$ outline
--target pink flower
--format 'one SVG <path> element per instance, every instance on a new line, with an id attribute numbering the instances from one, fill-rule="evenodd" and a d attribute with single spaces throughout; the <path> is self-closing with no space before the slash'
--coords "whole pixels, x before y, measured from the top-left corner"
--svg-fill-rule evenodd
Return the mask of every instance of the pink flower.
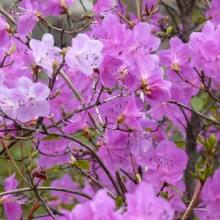
<path id="1" fill-rule="evenodd" d="M 62 61 L 62 58 L 60 53 L 61 51 L 61 49 L 57 47 L 54 47 L 54 40 L 52 35 L 47 33 L 43 35 L 42 41 L 37 40 L 33 39 L 30 42 L 30 47 L 33 51 L 33 53 L 34 59 L 36 64 L 44 68 L 49 77 L 52 77 L 53 67 L 54 62 L 57 61 L 59 65 Z"/>
<path id="2" fill-rule="evenodd" d="M 51 204 L 57 206 L 61 203 L 68 204 L 72 204 L 74 200 L 74 196 L 72 194 L 64 192 L 56 191 L 52 191 L 51 194 L 52 197 L 56 197 L 59 198 L 55 201 L 52 201 Z M 59 187 L 63 188 L 72 189 L 72 190 L 76 189 L 76 187 L 70 175 L 66 174 L 60 179 L 57 179 L 52 182 L 51 185 L 53 187 Z"/>
<path id="3" fill-rule="evenodd" d="M 100 147 L 99 151 L 99 155 L 103 160 L 105 164 L 106 164 L 110 171 L 114 172 L 119 168 L 126 168 L 127 171 L 130 167 L 130 153 L 129 149 L 127 145 L 128 133 L 115 130 L 106 130 L 106 139 L 102 141 L 104 142 L 103 146 Z"/>
<path id="4" fill-rule="evenodd" d="M 96 15 L 104 14 L 106 12 L 111 11 L 113 4 L 113 0 L 97 0 L 92 10 Z"/>
<path id="5" fill-rule="evenodd" d="M 0 47 L 2 47 L 6 45 L 9 40 L 9 35 L 6 29 L 9 25 L 8 24 L 1 16 L 0 19 L 0 40 L 1 38 L 0 43 Z"/>
<path id="6" fill-rule="evenodd" d="M 87 35 L 83 34 L 79 34 L 72 42 L 72 46 L 67 52 L 65 58 L 65 60 L 68 66 L 75 68 L 77 70 L 79 70 L 86 75 L 90 75 L 94 72 L 93 71 L 94 68 L 98 68 L 100 64 L 102 61 L 102 56 L 101 52 L 103 48 L 103 44 L 100 41 L 96 40 L 91 40 Z"/>
<path id="7" fill-rule="evenodd" d="M 40 117 L 47 116 L 49 113 L 50 107 L 48 101 L 46 100 L 48 97 L 50 93 L 50 91 L 48 87 L 42 83 L 38 82 L 39 83 L 33 83 L 29 78 L 25 77 L 21 77 L 18 81 L 17 88 L 16 87 L 18 98 L 18 102 L 17 119 L 23 122 L 25 122 L 29 121 L 35 117 L 35 116 Z"/>
<path id="8" fill-rule="evenodd" d="M 33 29 L 35 25 L 35 23 L 39 20 L 37 16 L 36 15 L 38 7 L 38 5 L 35 1 L 33 4 L 29 1 L 31 0 L 25 0 L 21 3 L 23 3 L 23 7 L 18 7 L 22 10 L 23 14 L 24 15 L 20 16 L 17 27 L 17 31 L 19 35 L 23 36 L 27 36 Z"/>
<path id="9" fill-rule="evenodd" d="M 212 0 L 211 3 L 211 7 L 206 13 L 206 18 L 211 20 L 215 26 L 219 25 L 220 23 L 220 16 L 219 11 L 220 7 L 219 2 L 218 0 Z"/>
<path id="10" fill-rule="evenodd" d="M 174 216 L 174 211 L 171 207 L 169 203 L 164 199 L 156 196 L 156 194 L 152 186 L 151 185 L 144 182 L 143 182 L 139 185 L 138 185 L 134 193 L 127 193 L 126 197 L 127 199 L 127 211 L 125 214 L 123 219 L 130 220 L 134 220 L 141 219 L 145 220 L 149 219 L 156 220 L 172 220 Z"/>
<path id="11" fill-rule="evenodd" d="M 127 65 L 133 69 L 137 68 L 137 67 L 143 70 L 151 70 L 155 67 L 155 63 L 157 63 L 158 59 L 158 57 L 154 54 L 150 54 L 155 51 L 159 48 L 160 43 L 160 39 L 151 34 L 151 28 L 149 24 L 147 23 L 141 22 L 134 26 L 133 31 L 127 31 L 126 39 L 125 41 L 125 45 L 124 45 L 126 49 L 122 52 L 122 55 Z"/>
<path id="12" fill-rule="evenodd" d="M 201 206 L 202 207 L 201 211 L 197 211 L 196 213 L 199 218 L 199 219 L 204 220 L 208 219 L 212 220 L 216 220 L 220 219 L 220 208 L 219 210 L 220 204 L 220 192 L 219 188 L 220 182 L 220 169 L 219 169 L 217 170 L 216 170 L 212 178 L 210 176 L 206 182 L 202 191 L 201 196 L 202 201 Z"/>
<path id="13" fill-rule="evenodd" d="M 158 189 L 160 189 L 161 185 L 165 182 L 170 183 L 174 183 L 178 181 L 182 178 L 183 174 L 184 169 L 185 170 L 188 159 L 188 158 L 185 152 L 177 147 L 173 142 L 167 140 L 163 140 L 165 141 L 160 142 L 157 147 L 156 149 L 151 148 L 147 153 L 146 161 L 146 165 L 148 169 L 147 173 L 146 173 L 144 178 L 151 183 Z"/>
<path id="14" fill-rule="evenodd" d="M 22 215 L 22 210 L 20 205 L 16 199 L 13 195 L 9 194 L 10 195 L 3 196 L 3 203 L 5 214 L 6 215 L 8 220 L 11 220 L 20 219 Z M 4 180 L 4 185 L 5 191 L 8 191 L 16 189 L 18 185 L 18 181 L 15 178 L 15 173 L 9 177 Z"/>
<path id="15" fill-rule="evenodd" d="M 82 204 L 77 205 L 72 211 L 73 215 L 73 220 L 86 220 L 84 219 L 95 220 L 101 219 L 110 220 L 121 220 L 121 216 L 116 212 L 115 211 L 115 201 L 111 198 L 110 198 L 105 190 L 100 190 L 95 196 L 92 201 L 86 202 Z"/>
<path id="16" fill-rule="evenodd" d="M 6 87 L 2 85 L 1 84 L 0 93 L 0 108 L 4 114 L 5 114 L 11 118 L 14 119 L 16 118 L 16 116 L 18 105 L 17 100 L 18 102 L 17 96 L 15 90 L 16 89 L 9 89 Z M 11 124 L 13 122 L 5 118 L 7 124 Z"/>
<path id="17" fill-rule="evenodd" d="M 44 17 L 45 16 L 58 16 L 63 12 L 65 11 L 67 6 L 69 6 L 75 2 L 75 0 L 49 0 L 45 1 L 42 5 L 42 9 Z"/>
<path id="18" fill-rule="evenodd" d="M 113 57 L 118 58 L 120 53 L 123 51 L 124 47 L 124 40 L 126 36 L 127 32 L 126 31 L 126 25 L 121 23 L 119 18 L 113 14 L 110 14 L 110 13 L 105 16 L 103 20 L 96 24 L 92 24 L 91 27 L 92 31 L 90 32 L 90 36 L 101 41 L 102 42 L 104 46 L 103 51 L 104 56 L 108 55 Z"/>

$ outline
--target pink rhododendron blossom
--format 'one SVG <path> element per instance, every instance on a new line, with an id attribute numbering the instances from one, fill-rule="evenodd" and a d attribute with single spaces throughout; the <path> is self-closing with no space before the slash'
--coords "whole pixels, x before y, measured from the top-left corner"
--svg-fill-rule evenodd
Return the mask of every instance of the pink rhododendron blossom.
<path id="1" fill-rule="evenodd" d="M 103 50 L 103 54 L 106 55 L 110 55 L 116 58 L 121 56 L 118 55 L 123 51 L 124 46 L 124 42 L 126 35 L 126 26 L 122 23 L 121 23 L 119 18 L 113 14 L 109 14 L 105 16 L 103 20 L 96 24 L 91 24 L 92 31 L 88 34 L 95 39 L 100 40 L 103 44 L 104 45 Z"/>
<path id="2" fill-rule="evenodd" d="M 127 1 L 115 0 L 78 1 L 74 0 L 18 0 L 0 4 L 0 162 L 3 187 L 1 191 L 2 217 L 11 220 L 32 219 L 49 220 L 161 220 L 192 219 L 186 215 L 196 216 L 200 219 L 220 220 L 220 195 L 219 191 L 220 177 L 219 161 L 220 87 L 220 21 L 218 0 L 190 2 L 178 0 L 175 5 L 169 2 L 153 0 L 132 1 L 131 8 Z M 15 170 L 16 174 L 5 176 Z M 17 173 L 20 183 L 18 188 Z"/>
<path id="3" fill-rule="evenodd" d="M 33 29 L 35 25 L 35 23 L 39 20 L 36 14 L 37 14 L 38 4 L 35 2 L 32 4 L 30 0 L 27 0 L 23 1 L 23 7 L 19 7 L 22 12 L 23 12 L 23 15 L 21 15 L 18 21 L 17 31 L 19 35 L 23 37 L 23 36 L 27 36 Z"/>
<path id="4" fill-rule="evenodd" d="M 96 15 L 100 15 L 104 14 L 112 9 L 113 4 L 113 0 L 97 0 L 92 10 Z"/>
<path id="5" fill-rule="evenodd" d="M 219 7 L 219 1 L 217 0 L 212 0 L 211 3 L 211 7 L 206 13 L 206 18 L 211 20 L 216 27 L 219 23 L 220 25 L 220 20 L 219 9 L 220 5 Z"/>
<path id="6" fill-rule="evenodd" d="M 219 71 L 219 67 L 220 61 L 219 63 L 220 45 L 219 41 L 220 31 L 220 26 L 217 26 L 217 28 L 215 28 L 213 23 L 209 21 L 208 21 L 203 28 L 202 32 L 195 33 L 197 32 L 192 33 L 190 37 L 189 44 L 192 50 L 192 52 L 191 65 L 199 71 L 204 71 L 205 74 L 219 83 L 219 79 L 218 75 Z"/>
<path id="7" fill-rule="evenodd" d="M 151 185 L 144 182 L 142 182 L 136 189 L 134 193 L 129 193 L 126 195 L 127 201 L 127 210 L 125 214 L 123 219 L 129 220 L 144 219 L 165 220 L 172 220 L 174 215 L 174 211 L 171 207 L 169 203 L 164 199 L 156 196 L 156 194 L 152 186 Z"/>
<path id="8" fill-rule="evenodd" d="M 45 70 L 49 77 L 52 77 L 53 67 L 53 65 L 56 61 L 59 65 L 62 61 L 62 58 L 60 53 L 61 51 L 62 50 L 57 47 L 54 47 L 54 40 L 52 35 L 47 33 L 43 35 L 42 41 L 37 40 L 33 39 L 30 42 L 30 47 L 33 51 L 34 60 L 37 65 L 41 66 Z"/>
<path id="9" fill-rule="evenodd" d="M 102 61 L 102 56 L 101 52 L 103 48 L 103 44 L 99 41 L 90 39 L 87 35 L 83 34 L 79 34 L 76 38 L 72 40 L 72 46 L 67 52 L 65 58 L 66 63 L 71 67 L 82 72 L 87 75 L 91 75 L 93 73 L 93 69 L 98 68 L 100 64 Z"/>
<path id="10" fill-rule="evenodd" d="M 128 134 L 116 131 L 109 130 L 107 131 L 106 132 L 106 137 L 104 141 L 103 139 L 103 146 L 100 147 L 99 152 L 100 157 L 101 157 L 110 170 L 114 172 L 115 171 L 120 167 L 125 167 L 125 164 L 128 170 L 131 167 L 127 165 L 130 163 L 130 154 L 129 149 L 126 143 L 127 142 Z"/>
<path id="11" fill-rule="evenodd" d="M 42 137 L 42 139 L 37 147 L 37 148 L 41 153 L 40 157 L 38 161 L 38 168 L 43 167 L 44 167 L 48 168 L 58 164 L 66 163 L 70 161 L 70 157 L 66 152 L 68 148 L 70 145 L 70 140 L 57 138 L 51 140 L 47 140 L 43 139 L 46 137 Z"/>
<path id="12" fill-rule="evenodd" d="M 147 153 L 146 161 L 147 161 L 146 165 L 148 170 L 147 171 L 144 178 L 152 184 L 159 190 L 163 184 L 164 182 L 171 183 L 171 184 L 176 182 L 180 180 L 181 179 L 183 175 L 183 171 L 185 170 L 188 159 L 187 155 L 186 154 L 183 150 L 177 148 L 175 144 L 174 143 L 170 141 L 165 140 L 161 142 L 160 142 L 156 148 L 156 149 L 151 148 Z"/>
<path id="13" fill-rule="evenodd" d="M 152 146 L 152 139 L 150 134 L 146 132 L 142 133 L 144 134 L 138 133 L 137 133 L 133 136 L 135 137 L 130 137 L 128 141 L 128 146 L 129 144 L 130 151 L 132 154 L 136 163 L 144 167 L 146 164 L 147 163 L 146 158 L 147 152 Z"/>
<path id="14" fill-rule="evenodd" d="M 8 23 L 1 17 L 0 18 L 0 39 L 1 39 L 0 43 L 0 47 L 2 47 L 6 45 L 9 39 L 9 33 L 7 32 L 7 28 L 9 27 Z"/>
<path id="15" fill-rule="evenodd" d="M 8 116 L 13 119 L 15 119 L 17 115 L 18 103 L 18 98 L 17 98 L 15 89 L 9 89 L 6 87 L 2 85 L 1 84 L 0 93 L 0 108 L 2 112 Z M 6 123 L 9 124 L 13 122 L 7 119 L 6 118 Z"/>
<path id="16" fill-rule="evenodd" d="M 47 99 L 50 93 L 50 91 L 48 87 L 42 83 L 38 82 L 39 83 L 34 83 L 29 79 L 25 77 L 21 77 L 18 81 L 17 88 L 16 87 L 18 98 L 18 99 L 17 119 L 23 122 L 25 122 L 29 121 L 35 117 L 36 116 L 38 117 L 43 116 L 47 116 L 49 113 L 50 108 L 49 103 Z"/>
<path id="17" fill-rule="evenodd" d="M 219 207 L 220 203 L 219 181 L 220 175 L 220 169 L 216 170 L 212 178 L 210 178 L 206 181 L 205 185 L 201 194 L 202 203 L 200 204 L 201 208 L 196 212 L 199 219 L 203 220 L 207 219 L 211 219 L 216 220 L 220 218 L 220 211 Z"/>
<path id="18" fill-rule="evenodd" d="M 151 53 L 157 50 L 160 44 L 160 39 L 151 34 L 151 29 L 149 24 L 142 22 L 135 25 L 133 31 L 127 33 L 125 42 L 126 50 L 123 51 L 122 55 L 124 58 L 125 62 L 128 66 L 129 67 L 133 69 L 136 68 L 144 69 L 146 71 L 151 70 L 155 67 L 155 63 L 158 59 L 156 55 Z"/>
<path id="19" fill-rule="evenodd" d="M 19 203 L 16 199 L 12 194 L 8 194 L 10 195 L 3 196 L 3 202 L 4 210 L 8 220 L 11 220 L 20 219 L 22 215 L 22 211 L 21 207 Z M 15 173 L 9 177 L 4 180 L 4 185 L 5 191 L 8 191 L 16 189 L 18 185 L 18 181 L 15 178 Z"/>
<path id="20" fill-rule="evenodd" d="M 42 11 L 43 15 L 47 17 L 48 16 L 58 16 L 63 12 L 67 10 L 67 7 L 72 6 L 70 5 L 74 4 L 75 0 L 47 0 L 43 3 L 42 7 Z"/>
<path id="21" fill-rule="evenodd" d="M 72 190 L 76 189 L 76 187 L 70 175 L 66 174 L 60 179 L 54 180 L 51 184 L 51 186 L 55 187 L 59 187 L 63 188 L 72 189 Z M 52 191 L 51 194 L 52 197 L 56 197 L 59 198 L 55 201 L 52 201 L 51 204 L 54 205 L 59 205 L 60 203 L 69 204 L 73 203 L 74 197 L 69 193 L 62 192 L 56 191 Z"/>
<path id="22" fill-rule="evenodd" d="M 75 207 L 72 212 L 74 217 L 72 218 L 75 220 L 83 220 L 88 219 L 95 220 L 99 219 L 111 220 L 120 220 L 122 219 L 120 215 L 118 215 L 120 214 L 115 212 L 115 203 L 113 199 L 108 196 L 106 191 L 102 190 L 100 190 L 95 196 L 91 202 L 87 202 L 82 204 L 80 204 Z"/>

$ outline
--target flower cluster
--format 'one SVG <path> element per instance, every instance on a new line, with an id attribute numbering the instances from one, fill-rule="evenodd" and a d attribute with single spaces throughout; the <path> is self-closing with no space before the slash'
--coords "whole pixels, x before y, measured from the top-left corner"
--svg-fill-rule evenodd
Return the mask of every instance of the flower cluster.
<path id="1" fill-rule="evenodd" d="M 121 1 L 97 0 L 90 10 L 81 2 L 84 13 L 79 18 L 71 11 L 75 6 L 76 0 L 23 0 L 14 2 L 9 13 L 0 6 L 0 165 L 3 159 L 10 160 L 18 172 L 4 178 L 4 192 L 0 192 L 5 217 L 9 219 L 34 218 L 45 220 L 55 219 L 68 220 L 72 219 L 83 220 L 87 219 L 120 220 L 150 219 L 159 220 L 187 219 L 191 214 L 203 219 L 219 219 L 220 194 L 218 188 L 220 175 L 217 139 L 220 138 L 219 125 L 219 116 L 220 26 L 217 1 L 213 0 L 211 7 L 204 15 L 211 20 L 201 24 L 199 32 L 188 33 L 198 27 L 183 23 L 192 18 L 182 19 L 182 26 L 175 22 L 176 16 L 171 16 L 173 21 L 160 13 L 161 5 L 172 15 L 178 6 L 177 14 L 181 19 L 186 17 L 178 15 L 183 11 L 181 0 L 175 7 L 162 1 L 136 1 L 137 14 L 132 13 Z M 19 184 L 19 179 L 26 183 L 29 188 L 22 188 L 24 184 Z M 42 212 L 41 205 L 46 211 L 42 218 Z M 195 187 L 195 178 L 199 184 Z"/>

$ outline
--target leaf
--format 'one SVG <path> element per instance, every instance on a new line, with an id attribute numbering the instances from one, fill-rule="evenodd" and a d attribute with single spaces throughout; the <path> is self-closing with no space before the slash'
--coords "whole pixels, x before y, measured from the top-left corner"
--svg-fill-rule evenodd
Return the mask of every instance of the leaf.
<path id="1" fill-rule="evenodd" d="M 116 197 L 116 208 L 118 209 L 122 206 L 123 202 L 123 198 L 121 196 L 117 196 L 119 197 Z"/>
<path id="2" fill-rule="evenodd" d="M 89 170 L 90 169 L 90 165 L 88 161 L 86 160 L 78 160 L 77 162 L 77 166 L 82 169 L 87 170 Z"/>
<path id="3" fill-rule="evenodd" d="M 173 185 L 172 184 L 168 184 L 169 187 L 174 191 L 180 195 L 183 196 L 183 195 L 182 191 Z"/>
<path id="4" fill-rule="evenodd" d="M 171 27 L 170 25 L 166 30 L 166 36 L 168 36 L 172 33 L 173 29 L 172 25 Z"/>
<path id="5" fill-rule="evenodd" d="M 202 135 L 198 135 L 197 140 L 202 146 L 205 146 L 205 143 L 201 136 Z"/>
<path id="6" fill-rule="evenodd" d="M 41 140 L 60 140 L 60 138 L 54 135 L 50 135 L 45 137 Z"/>
<path id="7" fill-rule="evenodd" d="M 58 200 L 58 197 L 54 197 L 56 196 L 47 198 L 47 201 L 54 201 Z"/>
<path id="8" fill-rule="evenodd" d="M 216 148 L 217 141 L 216 137 L 214 133 L 212 133 L 209 137 L 207 142 L 208 142 L 209 145 L 212 150 L 214 150 L 215 146 Z"/>
<path id="9" fill-rule="evenodd" d="M 200 111 L 202 108 L 204 104 L 202 99 L 198 97 L 193 97 L 191 100 L 191 104 L 194 110 L 196 111 Z"/>
<path id="10" fill-rule="evenodd" d="M 175 143 L 179 148 L 183 148 L 185 146 L 185 142 L 183 141 L 176 141 Z"/>
<path id="11" fill-rule="evenodd" d="M 83 15 L 86 17 L 91 18 L 95 16 L 95 14 L 91 12 L 88 12 Z"/>
<path id="12" fill-rule="evenodd" d="M 29 166 L 27 168 L 29 172 L 33 171 L 36 167 L 37 169 L 37 165 L 38 164 L 34 163 Z"/>

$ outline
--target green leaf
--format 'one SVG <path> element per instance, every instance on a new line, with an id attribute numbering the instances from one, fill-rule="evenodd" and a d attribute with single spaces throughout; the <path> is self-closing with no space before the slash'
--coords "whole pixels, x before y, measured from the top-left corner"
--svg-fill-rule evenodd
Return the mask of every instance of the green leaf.
<path id="1" fill-rule="evenodd" d="M 78 160 L 76 164 L 77 164 L 78 167 L 85 170 L 89 170 L 90 169 L 90 165 L 88 161 L 86 160 Z"/>
<path id="2" fill-rule="evenodd" d="M 95 16 L 95 14 L 91 12 L 88 12 L 83 15 L 86 17 L 91 18 Z"/>
<path id="3" fill-rule="evenodd" d="M 168 36 L 172 33 L 173 29 L 172 25 L 171 27 L 170 25 L 166 30 L 166 36 Z"/>
<path id="4" fill-rule="evenodd" d="M 41 140 L 60 140 L 60 138 L 54 135 L 50 135 L 45 137 Z"/>
<path id="5" fill-rule="evenodd" d="M 202 99 L 198 97 L 193 97 L 191 100 L 191 104 L 194 110 L 196 111 L 200 111 L 202 108 L 204 104 Z"/>
<path id="6" fill-rule="evenodd" d="M 197 140 L 201 145 L 205 147 L 205 143 L 201 136 L 202 135 L 198 135 Z"/>
<path id="7" fill-rule="evenodd" d="M 37 165 L 38 164 L 34 163 L 29 166 L 27 168 L 29 172 L 33 171 L 36 167 L 37 169 Z"/>
<path id="8" fill-rule="evenodd" d="M 56 196 L 47 198 L 47 201 L 54 201 L 58 200 L 58 197 L 54 197 Z"/>
<path id="9" fill-rule="evenodd" d="M 172 184 L 168 184 L 169 187 L 174 191 L 180 195 L 183 196 L 183 195 L 182 191 L 173 185 Z"/>
<path id="10" fill-rule="evenodd" d="M 207 142 L 208 142 L 209 145 L 212 150 L 214 150 L 215 146 L 216 148 L 217 141 L 216 137 L 214 133 L 212 133 L 209 137 Z"/>
<path id="11" fill-rule="evenodd" d="M 183 148 L 185 146 L 185 142 L 183 141 L 176 141 L 175 143 L 179 148 Z"/>
<path id="12" fill-rule="evenodd" d="M 8 55 L 11 55 L 13 52 L 14 54 L 14 52 L 16 49 L 16 45 L 12 45 L 9 50 Z"/>
<path id="13" fill-rule="evenodd" d="M 116 199 L 116 208 L 118 209 L 122 206 L 123 202 L 123 198 L 121 196 L 117 196 Z"/>

